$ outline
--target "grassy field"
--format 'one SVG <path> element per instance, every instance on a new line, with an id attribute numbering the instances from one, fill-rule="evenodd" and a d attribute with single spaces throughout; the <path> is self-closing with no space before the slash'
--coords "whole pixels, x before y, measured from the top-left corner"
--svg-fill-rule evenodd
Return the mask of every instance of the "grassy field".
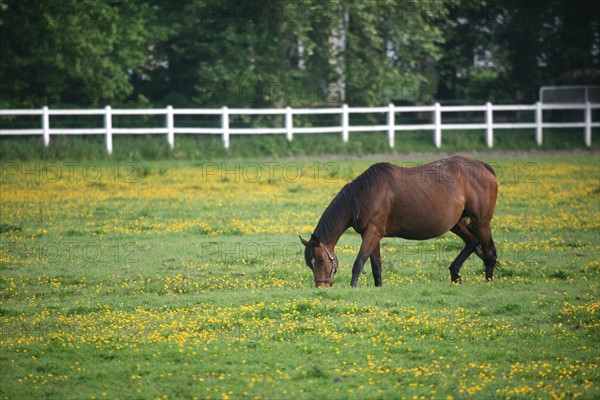
<path id="1" fill-rule="evenodd" d="M 320 215 L 336 192 L 372 162 L 364 160 L 299 162 L 257 161 L 38 161 L 2 161 L 0 217 L 0 399 L 207 398 L 216 399 L 489 398 L 595 399 L 600 397 L 600 239 L 600 164 L 597 152 L 574 155 L 484 159 L 495 167 L 500 181 L 499 198 L 492 226 L 502 268 L 496 271 L 495 284 L 485 284 L 482 263 L 473 256 L 462 266 L 463 285 L 451 285 L 447 267 L 463 246 L 451 233 L 425 243 L 386 238 L 382 243 L 383 287 L 375 289 L 368 265 L 355 290 L 350 289 L 351 266 L 361 241 L 359 236 L 348 231 L 335 248 L 341 264 L 333 289 L 314 290 L 312 272 L 304 265 L 298 233 L 309 237 Z M 408 166 L 424 162 L 391 155 L 395 163 Z"/>
<path id="2" fill-rule="evenodd" d="M 473 151 L 488 151 L 483 130 L 443 131 L 441 150 L 436 148 L 433 141 L 433 132 L 428 131 L 396 132 L 394 149 L 390 149 L 386 132 L 351 132 L 348 144 L 342 141 L 339 134 L 311 134 L 295 135 L 292 142 L 288 142 L 284 135 L 232 135 L 230 139 L 230 149 L 225 151 L 220 135 L 176 135 L 174 148 L 171 152 L 164 135 L 114 135 L 113 140 L 113 155 L 107 155 L 104 135 L 68 136 L 52 136 L 50 147 L 44 147 L 39 136 L 0 137 L 0 160 L 36 161 L 41 160 L 92 160 L 99 161 L 188 160 L 213 161 L 275 157 L 310 157 L 333 154 L 343 155 L 400 154 L 419 152 L 442 152 L 449 153 L 468 150 Z M 533 129 L 521 129 L 503 130 L 494 130 L 494 150 L 568 150 L 586 149 L 582 129 L 544 129 L 542 146 L 536 144 Z M 592 149 L 600 150 L 599 129 L 592 129 Z"/>

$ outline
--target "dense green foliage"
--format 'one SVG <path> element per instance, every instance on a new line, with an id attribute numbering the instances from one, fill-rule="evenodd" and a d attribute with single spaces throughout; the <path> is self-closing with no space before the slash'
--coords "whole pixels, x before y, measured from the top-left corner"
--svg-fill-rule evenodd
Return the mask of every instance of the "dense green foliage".
<path id="1" fill-rule="evenodd" d="M 537 100 L 539 87 L 546 85 L 570 85 L 592 84 L 600 80 L 599 36 L 600 18 L 593 1 L 580 0 L 570 1 L 555 0 L 543 1 L 510 1 L 481 3 L 467 2 L 452 10 L 451 19 L 456 21 L 455 29 L 449 31 L 442 49 L 443 56 L 438 65 L 440 84 L 438 90 L 438 99 L 467 102 L 519 102 Z M 479 66 L 473 66 L 474 56 L 478 59 Z"/>
<path id="2" fill-rule="evenodd" d="M 477 102 L 484 100 L 533 101 L 541 84 L 594 83 L 599 75 L 600 22 L 592 0 L 486 2 L 482 0 L 372 1 L 335 0 L 253 1 L 224 0 L 220 1 L 56 0 L 42 1 L 0 0 L 0 108 L 63 107 L 172 105 L 178 107 L 279 107 L 290 104 L 317 105 L 325 104 L 376 105 L 407 102 L 430 102 L 432 97 L 448 101 Z M 474 56 L 490 62 L 474 65 Z"/>
<path id="3" fill-rule="evenodd" d="M 0 21 L 0 81 L 2 85 L 0 108 L 12 107 L 71 106 L 80 107 L 123 103 L 127 98 L 140 103 L 140 94 L 133 92 L 132 77 L 142 72 L 142 68 L 152 56 L 151 46 L 165 36 L 156 26 L 156 10 L 143 2 L 119 2 L 90 0 L 12 1 L 1 0 L 0 5 L 1 12 Z"/>

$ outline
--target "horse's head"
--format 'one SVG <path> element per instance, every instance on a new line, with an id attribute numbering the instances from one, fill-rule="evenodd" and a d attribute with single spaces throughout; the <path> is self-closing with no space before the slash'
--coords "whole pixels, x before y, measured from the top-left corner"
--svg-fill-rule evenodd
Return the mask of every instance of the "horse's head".
<path id="1" fill-rule="evenodd" d="M 338 260 L 333 250 L 333 246 L 328 247 L 324 244 L 313 234 L 308 242 L 300 236 L 300 240 L 305 245 L 305 261 L 308 266 L 313 272 L 314 276 L 314 280 L 316 287 L 329 287 L 333 285 L 333 279 L 338 267 Z"/>

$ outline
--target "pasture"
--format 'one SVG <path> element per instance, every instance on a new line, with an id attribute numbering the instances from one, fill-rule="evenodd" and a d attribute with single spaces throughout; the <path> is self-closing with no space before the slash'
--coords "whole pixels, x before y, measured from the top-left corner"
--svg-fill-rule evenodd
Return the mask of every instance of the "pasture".
<path id="1" fill-rule="evenodd" d="M 600 237 L 600 171 L 597 151 L 574 154 L 492 158 L 478 157 L 495 167 L 501 184 L 492 228 L 502 269 L 495 270 L 495 284 L 486 284 L 482 262 L 472 254 L 461 270 L 464 284 L 451 284 L 448 267 L 463 245 L 452 233 L 423 243 L 390 238 L 382 240 L 383 288 L 375 288 L 368 264 L 355 290 L 349 288 L 351 269 L 361 238 L 348 230 L 335 249 L 341 263 L 333 289 L 314 289 L 313 274 L 304 264 L 299 234 L 309 236 L 330 199 L 348 182 L 374 162 L 367 160 L 285 162 L 279 161 L 2 162 L 0 217 L 0 397 L 4 399 L 57 398 L 63 399 L 142 398 L 256 399 L 373 398 L 496 398 L 591 399 L 600 397 Z M 406 167 L 431 160 L 404 160 L 400 154 L 390 161 Z"/>

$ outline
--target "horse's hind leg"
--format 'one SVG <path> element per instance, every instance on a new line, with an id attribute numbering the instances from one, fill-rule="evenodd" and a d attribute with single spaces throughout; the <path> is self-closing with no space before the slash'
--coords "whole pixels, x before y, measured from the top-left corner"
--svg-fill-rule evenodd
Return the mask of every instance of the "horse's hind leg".
<path id="1" fill-rule="evenodd" d="M 450 230 L 464 240 L 465 246 L 463 249 L 452 263 L 450 267 L 451 280 L 455 283 L 459 283 L 463 280 L 459 274 L 459 271 L 465 260 L 474 252 L 476 252 L 479 242 L 477 238 L 469 229 L 465 219 L 463 218 Z"/>
<path id="2" fill-rule="evenodd" d="M 491 228 L 489 231 L 489 242 L 486 242 L 487 245 L 482 245 L 482 250 L 485 268 L 486 268 L 486 280 L 490 282 L 493 281 L 493 277 L 494 269 L 496 265 L 497 261 L 497 252 L 491 234 Z"/>
<path id="3" fill-rule="evenodd" d="M 489 220 L 487 221 L 473 224 L 474 231 L 481 245 L 483 259 L 486 271 L 486 280 L 491 282 L 493 279 L 493 274 L 497 259 L 497 252 L 492 238 Z"/>
<path id="4" fill-rule="evenodd" d="M 459 274 L 459 270 L 464 262 L 470 255 L 474 251 L 475 247 L 474 245 L 466 245 L 456 258 L 452 263 L 450 267 L 451 281 L 454 283 L 462 283 L 462 278 Z"/>
<path id="5" fill-rule="evenodd" d="M 479 241 L 476 236 L 474 232 L 474 228 L 467 221 L 467 217 L 463 217 L 450 231 L 462 238 L 466 245 L 474 242 L 478 245 L 475 248 L 474 253 L 483 261 L 483 256 L 481 248 L 479 245 Z"/>

